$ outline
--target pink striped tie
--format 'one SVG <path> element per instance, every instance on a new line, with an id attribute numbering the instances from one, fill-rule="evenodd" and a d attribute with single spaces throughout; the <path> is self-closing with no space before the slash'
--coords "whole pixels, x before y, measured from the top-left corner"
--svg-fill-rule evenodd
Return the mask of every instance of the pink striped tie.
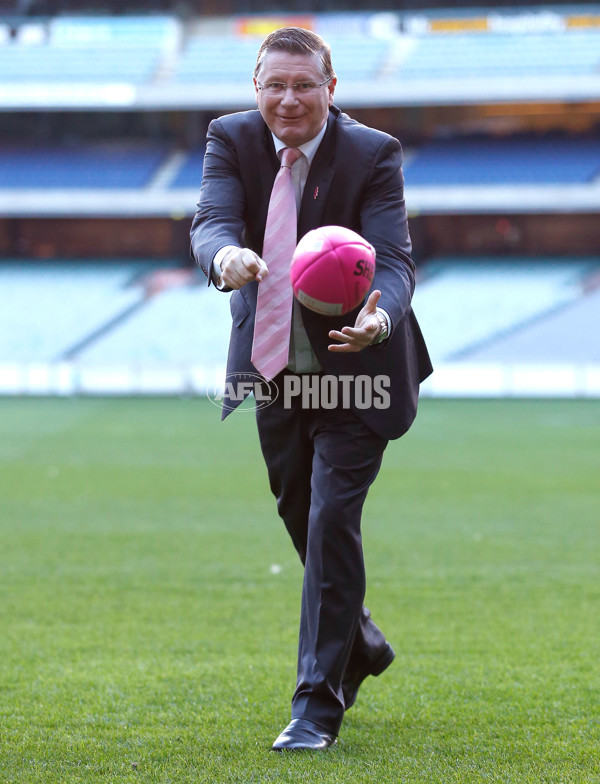
<path id="1" fill-rule="evenodd" d="M 274 183 L 269 204 L 263 246 L 263 257 L 270 273 L 259 285 L 251 362 L 266 380 L 272 380 L 288 363 L 293 295 L 289 274 L 290 262 L 297 243 L 297 214 L 295 194 L 291 174 L 291 166 L 303 154 L 295 148 L 287 148 L 283 150 L 281 166 Z"/>

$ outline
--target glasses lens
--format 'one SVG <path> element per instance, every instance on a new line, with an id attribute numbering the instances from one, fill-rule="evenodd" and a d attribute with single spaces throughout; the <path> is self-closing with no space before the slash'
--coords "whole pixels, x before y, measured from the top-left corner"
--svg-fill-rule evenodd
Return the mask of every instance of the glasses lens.
<path id="1" fill-rule="evenodd" d="M 330 80 L 327 80 L 319 85 L 313 82 L 299 82 L 294 84 L 291 88 L 295 94 L 306 95 L 317 92 L 321 86 Z M 272 82 L 265 85 L 261 88 L 267 95 L 275 97 L 280 97 L 284 95 L 288 88 L 285 83 L 276 82 Z"/>

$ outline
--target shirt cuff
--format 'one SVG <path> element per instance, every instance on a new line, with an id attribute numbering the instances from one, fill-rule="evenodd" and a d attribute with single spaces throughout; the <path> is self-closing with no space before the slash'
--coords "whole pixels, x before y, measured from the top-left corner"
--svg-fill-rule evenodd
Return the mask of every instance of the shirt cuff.
<path id="1" fill-rule="evenodd" d="M 221 290 L 227 287 L 221 278 L 221 263 L 227 253 L 233 249 L 237 249 L 237 246 L 231 245 L 227 245 L 218 250 L 213 258 L 212 266 L 213 276 L 213 281 L 216 287 Z"/>

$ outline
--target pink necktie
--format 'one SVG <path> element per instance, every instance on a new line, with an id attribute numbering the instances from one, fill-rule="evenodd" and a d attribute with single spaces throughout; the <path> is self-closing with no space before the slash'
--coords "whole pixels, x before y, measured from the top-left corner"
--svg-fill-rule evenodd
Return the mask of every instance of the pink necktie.
<path id="1" fill-rule="evenodd" d="M 270 273 L 259 285 L 251 361 L 266 380 L 272 380 L 288 363 L 293 295 L 289 274 L 290 262 L 297 243 L 297 213 L 294 187 L 291 175 L 291 167 L 302 154 L 297 148 L 287 148 L 283 150 L 281 166 L 274 183 L 270 199 L 265 230 L 262 255 Z"/>

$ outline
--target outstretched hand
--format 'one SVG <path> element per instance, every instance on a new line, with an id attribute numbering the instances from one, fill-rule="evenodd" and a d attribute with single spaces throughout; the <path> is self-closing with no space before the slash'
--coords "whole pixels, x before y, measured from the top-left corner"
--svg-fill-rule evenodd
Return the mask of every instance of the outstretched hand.
<path id="1" fill-rule="evenodd" d="M 382 293 L 378 290 L 373 290 L 369 296 L 365 304 L 358 314 L 354 327 L 344 326 L 341 331 L 332 330 L 328 333 L 330 338 L 339 342 L 328 346 L 328 351 L 339 353 L 346 353 L 359 352 L 373 343 L 381 333 L 381 326 L 377 314 L 377 305 Z"/>

